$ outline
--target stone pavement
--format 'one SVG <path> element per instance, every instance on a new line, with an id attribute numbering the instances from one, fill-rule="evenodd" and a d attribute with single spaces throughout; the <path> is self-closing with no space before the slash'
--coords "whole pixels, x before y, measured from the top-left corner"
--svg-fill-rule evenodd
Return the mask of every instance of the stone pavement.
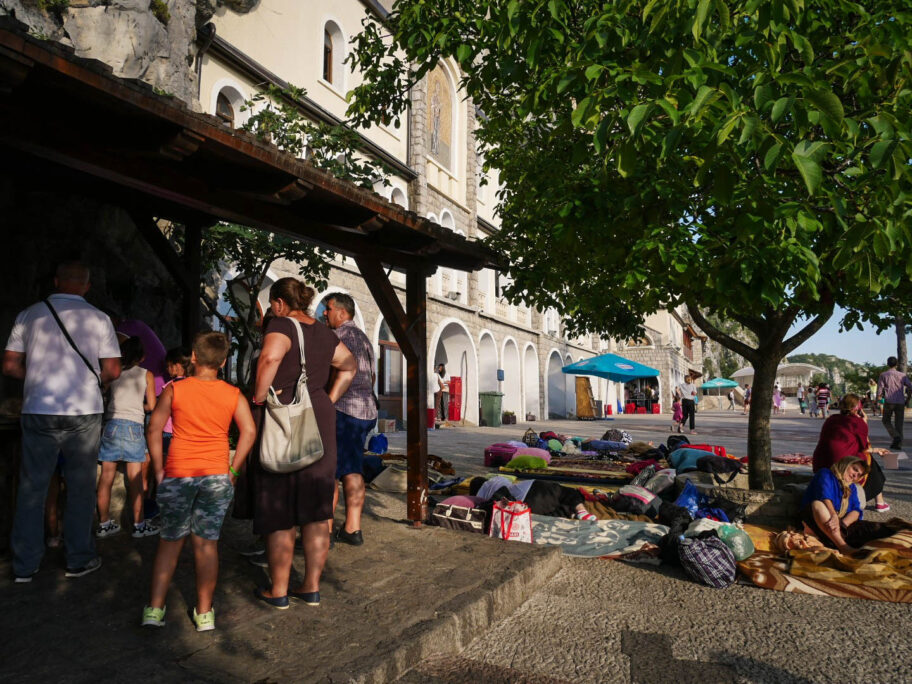
<path id="1" fill-rule="evenodd" d="M 741 585 L 719 591 L 696 585 L 675 569 L 558 556 L 554 550 L 500 542 L 435 528 L 412 529 L 404 523 L 404 497 L 370 491 L 364 527 L 366 542 L 360 549 L 341 545 L 332 551 L 321 589 L 323 604 L 315 609 L 300 604 L 279 612 L 253 599 L 252 587 L 267 580 L 263 571 L 247 564 L 236 552 L 251 541 L 248 525 L 231 521 L 223 534 L 216 632 L 197 635 L 187 616 L 194 603 L 191 562 L 186 550 L 168 601 L 167 626 L 158 631 L 138 627 L 156 540 L 118 536 L 99 542 L 105 567 L 84 578 L 64 580 L 62 552 L 50 549 L 34 583 L 19 586 L 0 578 L 1 682 L 176 681 L 323 681 L 482 682 L 749 682 L 909 681 L 911 610 L 903 605 L 784 594 Z M 487 472 L 481 463 L 484 445 L 521 436 L 527 425 L 492 428 L 446 428 L 429 433 L 430 452 L 451 460 L 461 476 Z M 597 437 L 610 425 L 629 430 L 636 439 L 665 440 L 669 421 L 663 416 L 629 416 L 610 422 L 540 421 L 532 427 Z M 746 417 L 702 412 L 697 416 L 699 437 L 744 453 Z M 774 419 L 774 452 L 812 451 L 821 422 L 790 416 Z M 912 462 L 905 460 L 900 471 L 888 471 L 888 498 L 895 514 L 912 520 Z M 405 432 L 390 434 L 393 450 L 405 450 Z M 875 445 L 887 438 L 882 426 L 871 421 Z M 2 559 L 0 573 L 9 578 L 9 560 Z"/>
<path id="2" fill-rule="evenodd" d="M 772 592 L 741 583 L 720 591 L 694 584 L 678 568 L 635 565 L 591 559 L 561 557 L 561 570 L 512 615 L 504 619 L 457 656 L 434 656 L 418 664 L 399 681 L 407 683 L 466 684 L 473 682 L 547 684 L 561 682 L 712 684 L 719 682 L 912 682 L 912 612 L 908 605 Z M 480 466 L 479 445 L 519 437 L 527 425 L 500 428 L 462 428 L 432 432 L 429 451 L 452 459 L 466 469 Z M 745 454 L 747 417 L 702 412 L 697 415 L 698 437 L 741 455 Z M 822 422 L 795 415 L 773 418 L 773 454 L 798 451 L 811 454 Z M 865 511 L 867 519 L 883 519 L 895 515 L 912 520 L 912 462 L 904 460 L 899 471 L 887 471 L 887 498 L 894 508 L 888 515 Z M 668 421 L 656 416 L 621 416 L 610 424 L 630 431 L 635 438 L 665 441 Z M 602 434 L 608 422 L 550 421 L 531 424 L 536 429 L 591 436 Z M 875 446 L 888 446 L 889 437 L 875 418 L 870 426 Z"/>

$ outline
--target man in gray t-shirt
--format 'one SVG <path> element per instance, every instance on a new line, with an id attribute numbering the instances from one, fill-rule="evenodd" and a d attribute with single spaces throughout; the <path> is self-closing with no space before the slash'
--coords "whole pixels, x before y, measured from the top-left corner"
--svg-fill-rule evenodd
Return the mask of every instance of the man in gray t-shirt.
<path id="1" fill-rule="evenodd" d="M 374 353 L 369 339 L 353 321 L 355 310 L 354 300 L 348 295 L 343 293 L 331 293 L 325 300 L 325 318 L 328 324 L 353 355 L 357 364 L 357 371 L 350 386 L 336 404 L 337 477 L 342 483 L 346 507 L 346 521 L 335 533 L 336 540 L 355 545 L 362 545 L 361 518 L 365 497 L 365 487 L 362 473 L 364 444 L 368 434 L 375 425 L 378 417 L 377 401 L 373 391 L 374 371 Z M 338 498 L 338 487 L 334 496 L 334 508 Z"/>

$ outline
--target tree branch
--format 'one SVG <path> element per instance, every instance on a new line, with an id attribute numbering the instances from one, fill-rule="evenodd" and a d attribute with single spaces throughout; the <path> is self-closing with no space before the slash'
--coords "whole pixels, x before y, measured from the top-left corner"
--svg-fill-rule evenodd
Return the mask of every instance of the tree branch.
<path id="1" fill-rule="evenodd" d="M 803 343 L 819 330 L 832 316 L 833 312 L 833 306 L 831 303 L 828 312 L 820 314 L 809 322 L 804 328 L 790 338 L 787 339 L 782 342 L 783 356 L 785 356 Z"/>
<path id="2" fill-rule="evenodd" d="M 710 323 L 702 314 L 697 306 L 691 302 L 686 302 L 689 313 L 700 328 L 711 338 L 720 344 L 740 355 L 752 363 L 756 363 L 757 351 L 753 348 L 723 332 Z"/>

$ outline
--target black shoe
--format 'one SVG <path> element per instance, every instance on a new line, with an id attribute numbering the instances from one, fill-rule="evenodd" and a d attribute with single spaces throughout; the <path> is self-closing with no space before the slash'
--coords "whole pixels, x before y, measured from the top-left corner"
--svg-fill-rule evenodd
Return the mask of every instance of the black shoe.
<path id="1" fill-rule="evenodd" d="M 902 446 L 901 444 L 894 442 L 890 445 L 889 449 L 893 451 L 896 451 L 901 450 Z"/>
<path id="2" fill-rule="evenodd" d="M 356 546 L 359 546 L 363 544 L 363 538 L 362 533 L 360 530 L 350 533 L 345 531 L 344 527 L 338 529 L 335 536 L 337 540 Z"/>

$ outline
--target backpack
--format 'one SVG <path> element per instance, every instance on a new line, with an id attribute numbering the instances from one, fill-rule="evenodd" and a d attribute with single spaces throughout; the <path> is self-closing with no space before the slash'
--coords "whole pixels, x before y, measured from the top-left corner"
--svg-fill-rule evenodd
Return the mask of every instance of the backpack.
<path id="1" fill-rule="evenodd" d="M 667 447 L 669 452 L 671 452 L 685 444 L 690 444 L 689 440 L 686 436 L 682 435 L 670 435 L 667 440 Z"/>
<path id="2" fill-rule="evenodd" d="M 718 536 L 714 531 L 705 532 L 697 537 L 686 537 L 679 540 L 678 545 L 679 560 L 686 573 L 695 581 L 716 588 L 725 588 L 734 583 L 736 576 L 736 563 L 734 553 Z"/>
<path id="3" fill-rule="evenodd" d="M 382 433 L 380 433 L 371 437 L 368 443 L 368 451 L 375 454 L 385 454 L 388 450 L 388 439 L 386 435 Z"/>

